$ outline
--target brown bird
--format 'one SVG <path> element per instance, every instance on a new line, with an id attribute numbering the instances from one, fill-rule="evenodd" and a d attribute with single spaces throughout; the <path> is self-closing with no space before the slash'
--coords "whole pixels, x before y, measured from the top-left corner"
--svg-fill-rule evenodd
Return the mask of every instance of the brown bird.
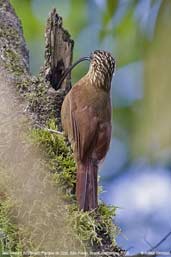
<path id="1" fill-rule="evenodd" d="M 115 69 L 115 60 L 109 52 L 96 50 L 88 57 L 81 58 L 77 63 L 83 60 L 90 60 L 90 66 L 87 74 L 75 84 L 65 98 L 62 106 L 61 115 L 63 129 L 71 144 L 77 166 L 76 195 L 79 207 L 81 210 L 86 211 L 94 209 L 98 207 L 97 190 L 97 179 L 99 162 L 103 160 L 109 148 L 111 136 L 111 106 L 110 93 L 112 76 Z M 75 63 L 72 68 L 76 65 Z"/>

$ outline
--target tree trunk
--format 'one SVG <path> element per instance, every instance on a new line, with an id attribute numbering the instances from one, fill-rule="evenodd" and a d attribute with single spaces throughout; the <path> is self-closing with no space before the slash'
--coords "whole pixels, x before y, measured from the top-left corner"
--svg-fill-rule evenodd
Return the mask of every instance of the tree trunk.
<path id="1" fill-rule="evenodd" d="M 72 228 L 68 223 L 68 215 L 66 212 L 66 205 L 60 194 L 56 188 L 49 173 L 44 164 L 45 162 L 39 149 L 25 137 L 28 133 L 28 127 L 45 124 L 47 120 L 57 115 L 56 109 L 58 104 L 61 104 L 61 95 L 65 94 L 65 89 L 62 89 L 62 94 L 54 90 L 51 92 L 49 83 L 46 83 L 44 78 L 43 73 L 36 78 L 31 76 L 29 70 L 29 63 L 28 52 L 24 38 L 21 25 L 10 3 L 6 0 L 0 0 L 0 256 L 1 254 L 1 247 L 5 246 L 5 251 L 12 249 L 17 251 L 16 244 L 18 243 L 22 245 L 22 249 L 26 251 L 40 251 L 51 252 L 74 251 L 83 250 L 73 233 Z M 5 201 L 9 199 L 13 207 L 8 211 L 9 217 L 1 216 L 2 200 L 2 195 Z M 17 231 L 10 230 L 8 223 L 9 218 L 17 227 Z M 5 235 L 3 246 L 1 244 L 1 234 Z M 70 65 L 71 59 L 69 61 L 66 65 Z M 48 63 L 46 60 L 46 68 Z M 49 137 L 49 134 L 44 135 Z"/>
<path id="2" fill-rule="evenodd" d="M 73 251 L 80 249 L 80 244 L 68 226 L 62 227 L 64 217 L 66 210 L 63 199 L 62 202 L 58 193 L 57 196 L 52 185 L 49 185 L 49 179 L 37 164 L 40 158 L 31 154 L 25 156 L 26 147 L 27 143 L 21 139 L 20 122 L 24 115 L 19 115 L 19 119 L 14 119 L 19 113 L 18 107 L 23 109 L 23 103 L 21 107 L 21 97 L 24 101 L 24 110 L 34 126 L 43 127 L 47 126 L 47 121 L 55 118 L 59 130 L 61 130 L 60 117 L 60 113 L 62 102 L 64 97 L 71 87 L 71 79 L 70 74 L 59 89 L 58 83 L 64 71 L 72 62 L 72 58 L 74 42 L 71 39 L 69 33 L 62 28 L 62 18 L 57 14 L 55 8 L 51 13 L 47 21 L 46 36 L 45 64 L 40 73 L 37 77 L 31 77 L 29 69 L 29 61 L 28 52 L 23 35 L 21 24 L 8 0 L 0 0 L 0 99 L 2 103 L 0 114 L 1 123 L 0 128 L 0 149 L 0 162 L 6 160 L 7 167 L 13 171 L 9 175 L 14 187 L 15 197 L 21 199 L 25 209 L 25 213 L 21 210 L 17 217 L 21 218 L 23 226 L 27 226 L 30 218 L 29 205 L 33 208 L 32 212 L 34 213 L 34 204 L 32 201 L 36 195 L 42 200 L 35 204 L 36 207 L 34 216 L 38 217 L 36 221 L 30 221 L 30 230 L 36 229 L 40 231 L 31 237 L 36 240 L 42 239 L 39 250 L 43 244 L 45 250 L 54 250 L 53 244 L 46 244 L 48 239 L 58 245 L 57 241 L 63 241 L 69 250 Z M 95 250 L 111 252 L 110 256 L 123 256 L 124 252 L 113 243 L 110 232 L 106 230 L 105 217 L 99 211 L 97 214 L 97 225 L 87 224 L 89 234 L 94 236 L 97 232 L 97 238 L 100 242 L 99 244 L 93 243 L 90 248 Z M 82 221 L 87 217 L 90 222 L 90 217 L 86 215 L 82 217 L 80 212 L 76 212 L 76 219 L 80 219 L 81 227 L 76 230 L 80 231 L 86 224 Z M 64 149 L 65 153 L 61 153 L 61 159 L 65 154 L 67 158 L 72 159 L 71 152 L 66 152 L 66 146 L 61 145 L 61 149 L 57 149 L 59 153 Z M 44 215 L 46 223 L 45 229 L 48 233 L 52 232 L 53 237 L 49 234 L 43 233 L 43 240 L 42 237 L 42 231 L 44 231 L 44 227 L 39 225 L 39 221 L 43 223 Z M 4 132 L 7 128 L 8 147 L 3 148 L 4 142 Z M 4 116 L 8 118 L 8 129 L 3 122 Z M 47 212 L 43 213 L 46 208 L 51 211 L 54 215 L 48 216 Z M 51 217 L 55 219 L 57 215 L 56 223 L 51 223 Z M 13 170 L 13 164 L 22 168 Z M 25 183 L 22 187 L 22 183 L 23 170 Z M 112 225 L 112 216 L 107 218 Z M 20 98 L 16 97 L 16 92 L 19 92 Z M 16 153 L 11 150 L 15 148 L 18 149 Z M 56 239 L 56 230 L 58 233 L 58 239 Z M 86 239 L 92 242 L 92 238 Z M 28 193 L 26 189 L 29 184 Z M 60 202 L 60 213 L 58 206 Z M 18 184 L 14 182 L 19 180 Z M 32 193 L 30 196 L 30 187 Z M 95 230 L 91 231 L 90 227 Z M 79 221 L 75 220 L 75 224 Z M 19 153 L 19 158 L 16 154 Z M 32 169 L 35 172 L 31 173 Z M 19 170 L 18 174 L 15 172 Z M 41 185 L 44 186 L 42 190 Z M 33 150 L 31 145 L 31 151 Z"/>

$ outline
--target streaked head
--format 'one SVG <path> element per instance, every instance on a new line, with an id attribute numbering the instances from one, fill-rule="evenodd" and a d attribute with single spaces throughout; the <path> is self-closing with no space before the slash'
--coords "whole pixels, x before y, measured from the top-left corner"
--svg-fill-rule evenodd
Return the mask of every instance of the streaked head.
<path id="1" fill-rule="evenodd" d="M 96 71 L 98 71 L 104 74 L 104 75 L 108 74 L 112 77 L 113 74 L 115 70 L 115 60 L 111 54 L 110 52 L 99 50 L 97 50 L 92 53 L 91 54 L 90 58 L 91 60 L 91 64 L 92 68 Z"/>
<path id="2" fill-rule="evenodd" d="M 65 72 L 60 80 L 58 84 L 58 88 L 59 88 L 66 77 L 72 70 L 75 66 L 76 66 L 81 62 L 86 60 L 90 61 L 90 65 L 88 75 L 92 82 L 99 87 L 104 89 L 105 90 L 109 91 L 110 89 L 112 77 L 116 67 L 115 63 L 115 59 L 113 57 L 110 52 L 105 51 L 101 50 L 94 50 L 96 51 L 92 52 L 90 56 L 81 58 L 72 65 L 65 70 Z"/>

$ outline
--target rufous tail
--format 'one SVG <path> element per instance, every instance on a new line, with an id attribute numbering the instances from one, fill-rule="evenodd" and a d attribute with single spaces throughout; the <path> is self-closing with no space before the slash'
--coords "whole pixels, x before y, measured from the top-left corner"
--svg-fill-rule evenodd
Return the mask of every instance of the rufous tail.
<path id="1" fill-rule="evenodd" d="M 79 164 L 78 165 L 77 173 L 76 190 L 76 194 L 78 205 L 80 210 L 87 211 L 95 209 L 98 205 L 97 192 L 97 178 L 98 168 L 97 164 L 94 163 L 93 160 L 89 159 Z"/>

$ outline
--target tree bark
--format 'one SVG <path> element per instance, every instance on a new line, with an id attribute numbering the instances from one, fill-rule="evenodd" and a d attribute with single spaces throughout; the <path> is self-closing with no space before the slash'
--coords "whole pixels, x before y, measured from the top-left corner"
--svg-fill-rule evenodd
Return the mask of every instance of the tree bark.
<path id="1" fill-rule="evenodd" d="M 33 125 L 45 126 L 47 120 L 56 117 L 58 129 L 61 130 L 60 117 L 60 112 L 63 99 L 71 87 L 71 77 L 70 74 L 59 89 L 58 87 L 58 82 L 64 72 L 72 62 L 73 49 L 74 43 L 69 34 L 62 26 L 62 18 L 57 14 L 55 8 L 51 13 L 48 19 L 46 33 L 45 64 L 40 73 L 37 77 L 32 77 L 29 70 L 29 57 L 28 52 L 23 34 L 21 23 L 17 17 L 13 8 L 10 4 L 9 0 L 0 0 L 0 77 L 6 76 L 8 83 L 3 80 L 0 81 L 0 88 L 9 87 L 9 84 L 12 90 L 17 88 L 16 92 L 19 92 L 20 96 L 27 102 L 26 112 L 33 121 Z M 102 229 L 101 242 L 101 246 L 98 247 L 94 246 L 93 250 L 113 252 L 109 256 L 123 256 L 125 252 L 111 243 L 110 233 L 109 236 L 105 230 L 104 234 Z M 11 98 L 8 104 L 10 105 Z M 100 215 L 97 219 L 100 220 Z"/>
<path id="2" fill-rule="evenodd" d="M 73 234 L 73 229 L 68 223 L 68 215 L 65 204 L 60 192 L 54 187 L 54 183 L 45 165 L 46 161 L 42 156 L 38 147 L 34 144 L 30 142 L 30 138 L 26 137 L 33 125 L 45 123 L 51 117 L 53 118 L 57 116 L 56 108 L 58 103 L 61 102 L 61 93 L 54 90 L 50 91 L 50 84 L 45 82 L 43 73 L 36 77 L 32 77 L 29 71 L 29 61 L 28 52 L 23 35 L 21 24 L 8 0 L 0 0 L 0 215 L 1 211 L 3 197 L 9 199 L 12 207 L 8 212 L 7 216 L 0 217 L 0 233 L 3 234 L 4 243 L 2 247 L 2 239 L 0 234 L 0 256 L 1 256 L 1 249 L 8 244 L 7 252 L 11 250 L 18 251 L 15 247 L 16 243 L 21 243 L 23 251 L 37 251 L 54 252 L 58 251 L 81 250 L 80 244 Z M 8 231 L 8 224 L 2 225 L 8 221 L 16 225 L 16 231 Z M 14 240 L 10 237 L 14 235 Z M 34 123 L 30 122 L 31 118 Z M 21 256 L 16 252 L 17 256 Z"/>
<path id="3" fill-rule="evenodd" d="M 0 3 L 0 61 L 1 67 L 0 71 L 1 73 L 4 68 L 12 74 L 13 73 L 17 74 L 19 72 L 22 74 L 29 74 L 29 61 L 28 50 L 27 50 L 25 41 L 23 35 L 22 27 L 20 22 L 16 16 L 14 10 L 10 4 L 9 1 L 5 0 L 1 0 Z"/>
<path id="4" fill-rule="evenodd" d="M 62 24 L 62 18 L 56 13 L 56 9 L 53 9 L 47 21 L 46 31 L 45 36 L 46 43 L 45 50 L 45 68 L 44 66 L 45 76 L 48 81 L 49 79 L 49 81 L 51 85 L 55 90 L 59 89 L 58 87 L 58 83 L 60 80 L 65 70 L 70 66 L 72 62 L 72 58 L 74 42 L 70 37 L 69 33 L 65 30 L 63 29 Z M 62 88 L 66 90 L 68 92 L 71 87 L 71 76 L 68 76 L 67 78 L 62 85 Z"/>

